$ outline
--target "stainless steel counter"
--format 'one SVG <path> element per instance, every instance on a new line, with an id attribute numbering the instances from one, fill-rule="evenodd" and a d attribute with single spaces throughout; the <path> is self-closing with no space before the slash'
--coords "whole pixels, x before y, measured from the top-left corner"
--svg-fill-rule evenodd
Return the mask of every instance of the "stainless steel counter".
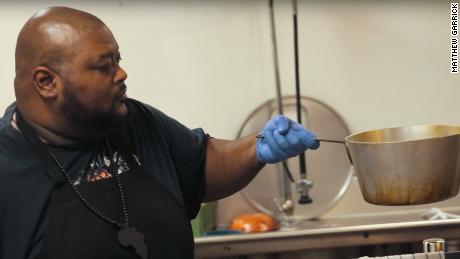
<path id="1" fill-rule="evenodd" d="M 434 220 L 424 220 L 418 212 L 383 213 L 330 218 L 303 222 L 298 228 L 259 234 L 242 234 L 222 236 L 201 237 L 195 239 L 196 253 L 196 258 L 210 257 L 243 255 L 311 249 L 369 245 L 409 242 L 416 242 L 427 238 L 440 237 L 447 239 L 460 239 L 460 219 Z M 460 214 L 460 211 L 449 211 L 453 213 Z"/>

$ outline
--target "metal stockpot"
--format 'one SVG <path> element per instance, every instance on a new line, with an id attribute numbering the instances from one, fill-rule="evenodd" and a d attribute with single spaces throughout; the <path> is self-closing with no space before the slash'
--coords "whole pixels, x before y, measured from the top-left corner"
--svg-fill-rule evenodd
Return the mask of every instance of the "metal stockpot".
<path id="1" fill-rule="evenodd" d="M 455 196 L 459 192 L 460 176 L 460 127 L 433 125 L 415 126 L 383 129 L 363 132 L 349 136 L 344 140 L 355 170 L 364 199 L 370 203 L 380 205 L 409 205 L 422 204 L 440 201 Z"/>

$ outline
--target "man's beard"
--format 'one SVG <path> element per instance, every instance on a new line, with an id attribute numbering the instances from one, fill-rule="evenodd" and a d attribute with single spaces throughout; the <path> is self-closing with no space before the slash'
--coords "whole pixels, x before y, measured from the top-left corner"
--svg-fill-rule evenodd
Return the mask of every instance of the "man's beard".
<path id="1" fill-rule="evenodd" d="M 126 116 L 121 115 L 112 110 L 106 111 L 102 111 L 97 109 L 97 104 L 91 107 L 84 102 L 82 97 L 77 93 L 75 93 L 71 90 L 69 90 L 73 88 L 68 85 L 64 89 L 63 94 L 64 98 L 64 102 L 61 106 L 61 111 L 67 120 L 68 120 L 76 126 L 80 127 L 87 130 L 91 130 L 104 131 L 112 129 L 121 127 L 124 123 Z"/>

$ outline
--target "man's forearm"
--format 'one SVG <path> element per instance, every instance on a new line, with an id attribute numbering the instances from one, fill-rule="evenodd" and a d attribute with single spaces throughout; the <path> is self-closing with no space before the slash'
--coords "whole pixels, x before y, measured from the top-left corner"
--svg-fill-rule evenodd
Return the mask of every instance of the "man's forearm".
<path id="1" fill-rule="evenodd" d="M 270 119 L 260 133 L 262 137 L 258 139 L 255 134 L 250 136 L 233 141 L 214 139 L 209 139 L 207 146 L 206 177 L 206 188 L 205 201 L 210 201 L 226 197 L 246 186 L 255 176 L 265 163 L 269 163 L 274 164 L 295 156 L 309 149 L 316 149 L 320 146 L 315 135 L 306 129 L 300 124 L 282 115 L 278 115 Z"/>
<path id="2" fill-rule="evenodd" d="M 211 201 L 226 197 L 236 192 L 244 187 L 255 177 L 257 173 L 265 164 L 258 161 L 256 154 L 256 134 L 236 140 L 232 141 L 211 138 L 208 140 L 207 149 L 206 174 L 206 186 L 205 201 Z"/>

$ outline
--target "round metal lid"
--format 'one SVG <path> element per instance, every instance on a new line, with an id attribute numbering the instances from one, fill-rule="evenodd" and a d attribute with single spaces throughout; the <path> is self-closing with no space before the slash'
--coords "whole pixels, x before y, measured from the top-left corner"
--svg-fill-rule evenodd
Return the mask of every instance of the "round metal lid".
<path id="1" fill-rule="evenodd" d="M 344 194 L 351 182 L 353 174 L 344 144 L 322 142 L 320 148 L 316 151 L 306 151 L 307 171 L 307 179 L 314 183 L 309 193 L 314 202 L 303 205 L 298 204 L 299 195 L 294 184 L 290 183 L 283 170 L 281 163 L 273 165 L 266 165 L 250 184 L 241 191 L 243 195 L 249 203 L 261 211 L 277 217 L 280 213 L 275 200 L 282 202 L 285 198 L 285 190 L 291 192 L 294 205 L 293 217 L 298 220 L 318 218 L 332 208 Z M 302 97 L 301 101 L 303 125 L 316 134 L 317 138 L 342 140 L 350 134 L 348 127 L 342 118 L 329 106 L 317 100 L 307 97 Z M 250 115 L 239 130 L 238 138 L 259 131 L 272 116 L 277 115 L 276 99 L 271 99 L 260 106 Z M 295 96 L 285 96 L 283 100 L 284 115 L 296 121 Z M 288 166 L 296 181 L 299 181 L 299 162 L 297 157 L 288 160 Z"/>

